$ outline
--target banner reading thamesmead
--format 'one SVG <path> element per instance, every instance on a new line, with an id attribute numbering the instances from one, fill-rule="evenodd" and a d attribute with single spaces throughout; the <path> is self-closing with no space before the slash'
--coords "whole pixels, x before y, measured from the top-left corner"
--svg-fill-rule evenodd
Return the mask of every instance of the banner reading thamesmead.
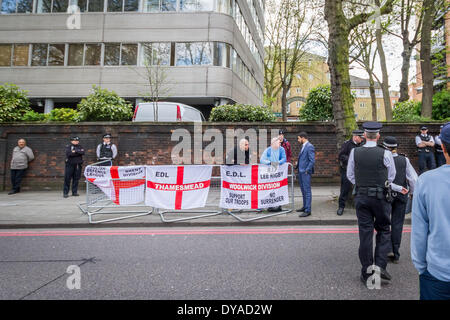
<path id="1" fill-rule="evenodd" d="M 159 208 L 176 210 L 197 208 L 205 206 L 209 190 L 212 171 L 212 166 L 203 165 L 197 166 L 147 166 L 147 186 L 145 203 L 149 206 Z"/>
<path id="2" fill-rule="evenodd" d="M 145 187 L 145 166 L 131 166 L 123 167 L 113 166 L 109 167 L 105 166 L 86 166 L 84 173 L 86 179 L 101 189 L 110 200 L 119 205 L 127 205 L 136 204 L 144 201 Z"/>
<path id="3" fill-rule="evenodd" d="M 254 209 L 281 206 L 289 203 L 288 190 L 288 165 L 284 164 L 275 168 L 271 166 L 263 165 L 253 165 L 243 166 L 239 165 L 233 166 L 221 166 L 221 176 L 222 180 L 221 197 L 221 207 L 231 209 Z"/>

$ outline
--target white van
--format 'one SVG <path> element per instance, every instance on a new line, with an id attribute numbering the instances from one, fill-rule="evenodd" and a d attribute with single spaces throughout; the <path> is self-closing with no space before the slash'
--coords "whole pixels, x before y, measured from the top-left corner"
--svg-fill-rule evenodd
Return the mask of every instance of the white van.
<path id="1" fill-rule="evenodd" d="M 175 122 L 179 121 L 188 122 L 200 122 L 205 121 L 203 114 L 195 108 L 184 104 L 173 102 L 157 102 L 157 109 L 158 113 L 156 122 Z M 154 102 L 142 102 L 137 105 L 135 109 L 134 114 L 132 121 L 141 122 L 147 121 L 151 122 L 155 121 L 154 116 Z"/>

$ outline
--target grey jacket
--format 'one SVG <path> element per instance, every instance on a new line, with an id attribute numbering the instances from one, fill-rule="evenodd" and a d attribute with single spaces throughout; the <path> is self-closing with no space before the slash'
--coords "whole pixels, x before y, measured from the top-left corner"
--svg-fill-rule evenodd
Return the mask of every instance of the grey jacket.
<path id="1" fill-rule="evenodd" d="M 15 170 L 24 169 L 28 168 L 28 162 L 32 161 L 34 159 L 34 155 L 31 149 L 32 148 L 30 148 L 26 146 L 21 149 L 18 145 L 13 149 L 13 153 L 11 163 L 11 169 Z"/>

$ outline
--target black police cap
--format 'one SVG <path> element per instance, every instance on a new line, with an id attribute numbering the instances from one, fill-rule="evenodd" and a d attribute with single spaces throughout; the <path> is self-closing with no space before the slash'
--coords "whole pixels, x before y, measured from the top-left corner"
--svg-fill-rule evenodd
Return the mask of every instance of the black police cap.
<path id="1" fill-rule="evenodd" d="M 427 130 L 428 129 L 427 126 L 423 126 L 419 129 L 423 130 Z"/>
<path id="2" fill-rule="evenodd" d="M 104 135 L 103 134 L 103 138 L 112 138 L 111 134 L 108 133 Z"/>
<path id="3" fill-rule="evenodd" d="M 363 128 L 366 132 L 371 132 L 376 133 L 374 132 L 379 132 L 382 127 L 382 124 L 378 122 L 373 121 L 369 121 L 362 124 Z"/>
<path id="4" fill-rule="evenodd" d="M 72 137 L 70 140 L 73 141 L 78 141 L 81 139 L 77 136 Z"/>
<path id="5" fill-rule="evenodd" d="M 353 136 L 363 136 L 364 132 L 363 130 L 354 130 L 352 133 Z"/>
<path id="6" fill-rule="evenodd" d="M 395 137 L 391 136 L 388 136 L 384 138 L 383 144 L 384 146 L 390 148 L 394 148 L 398 146 L 398 143 Z"/>

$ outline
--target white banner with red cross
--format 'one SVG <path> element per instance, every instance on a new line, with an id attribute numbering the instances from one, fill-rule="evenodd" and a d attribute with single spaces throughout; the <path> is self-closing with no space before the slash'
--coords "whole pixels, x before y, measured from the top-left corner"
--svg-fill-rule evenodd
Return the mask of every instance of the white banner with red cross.
<path id="1" fill-rule="evenodd" d="M 288 188 L 288 164 L 284 164 L 276 167 L 265 165 L 250 165 L 244 166 L 240 165 L 230 166 L 221 166 L 221 175 L 222 183 L 220 207 L 230 209 L 255 209 L 282 206 L 289 203 Z"/>
<path id="2" fill-rule="evenodd" d="M 136 204 L 144 201 L 145 189 L 145 166 L 129 166 L 125 167 L 111 166 L 86 166 L 84 174 L 86 179 L 101 189 L 111 201 L 118 205 L 127 205 Z"/>
<path id="3" fill-rule="evenodd" d="M 206 165 L 199 165 L 197 166 L 147 166 L 147 186 L 145 203 L 149 206 L 159 208 L 177 210 L 198 208 L 205 206 L 209 191 L 212 171 L 212 166 Z"/>

